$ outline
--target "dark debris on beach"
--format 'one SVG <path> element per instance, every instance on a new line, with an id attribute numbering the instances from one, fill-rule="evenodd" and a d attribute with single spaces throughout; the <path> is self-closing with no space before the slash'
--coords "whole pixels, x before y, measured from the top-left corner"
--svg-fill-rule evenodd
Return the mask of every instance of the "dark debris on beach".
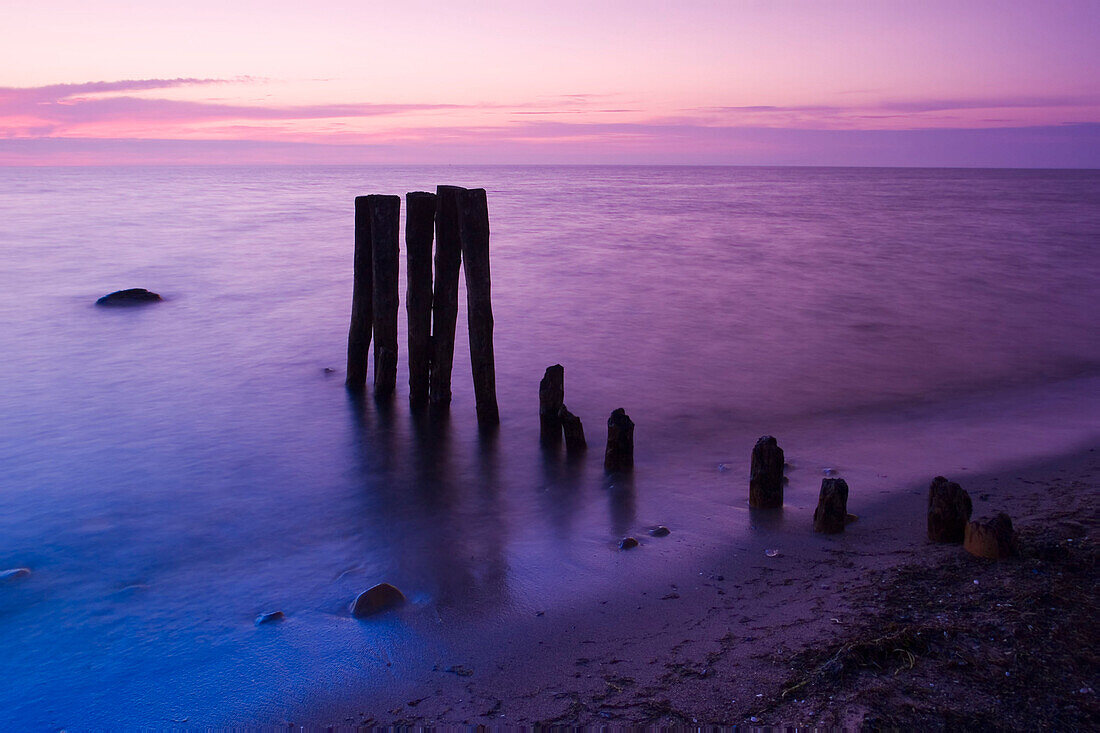
<path id="1" fill-rule="evenodd" d="M 1100 730 L 1100 707 L 1097 696 L 1100 665 L 1097 551 L 1088 529 L 1098 526 L 1094 510 L 1089 517 L 1065 517 L 1047 524 L 1048 529 L 1020 533 L 1021 557 L 1013 561 L 991 562 L 952 552 L 938 565 L 914 564 L 888 571 L 860 592 L 859 605 L 872 611 L 828 645 L 804 650 L 786 662 L 791 674 L 780 693 L 752 714 L 763 724 L 878 729 L 963 730 Z"/>

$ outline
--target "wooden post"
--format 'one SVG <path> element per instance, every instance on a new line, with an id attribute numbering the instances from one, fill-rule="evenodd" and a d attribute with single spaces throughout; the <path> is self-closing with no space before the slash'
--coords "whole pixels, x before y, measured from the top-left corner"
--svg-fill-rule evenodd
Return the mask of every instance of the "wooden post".
<path id="1" fill-rule="evenodd" d="M 388 195 L 372 195 L 367 197 L 367 203 L 370 214 L 373 270 L 374 362 L 374 396 L 384 398 L 392 395 L 395 391 L 398 354 L 397 332 L 398 328 L 399 233 L 400 197 Z"/>
<path id="2" fill-rule="evenodd" d="M 458 281 L 462 255 L 459 219 L 459 196 L 465 189 L 453 186 L 438 186 L 436 196 L 436 215 L 435 219 L 436 235 L 435 272 L 432 306 L 432 349 L 430 383 L 430 402 L 433 407 L 442 408 L 448 406 L 451 400 L 451 381 L 458 302 Z"/>
<path id="3" fill-rule="evenodd" d="M 367 362 L 373 327 L 373 285 L 370 217 L 368 211 L 366 196 L 355 197 L 354 206 L 355 214 L 353 276 L 353 299 L 348 342 L 346 385 L 349 389 L 364 390 L 368 366 Z"/>
<path id="4" fill-rule="evenodd" d="M 940 543 L 958 543 L 965 541 L 965 530 L 972 513 L 972 502 L 968 494 L 958 483 L 949 481 L 944 476 L 936 476 L 930 485 L 927 518 L 927 529 L 929 540 Z"/>
<path id="5" fill-rule="evenodd" d="M 563 404 L 559 411 L 559 419 L 565 439 L 567 453 L 572 456 L 585 451 L 587 446 L 580 418 L 568 410 Z"/>
<path id="6" fill-rule="evenodd" d="M 486 191 L 479 188 L 465 191 L 459 196 L 460 212 L 460 239 L 467 294 L 467 308 L 471 363 L 478 422 L 483 428 L 500 424 L 495 384 L 495 364 L 493 340 L 494 321 L 491 304 L 490 235 Z"/>
<path id="7" fill-rule="evenodd" d="M 752 508 L 778 508 L 783 506 L 783 492 L 784 454 L 774 437 L 765 435 L 758 439 L 752 451 L 751 457 L 749 503 Z"/>
<path id="8" fill-rule="evenodd" d="M 634 462 L 633 457 L 634 448 L 633 439 L 635 425 L 623 408 L 618 408 L 612 412 L 608 420 L 608 433 L 604 464 L 606 472 L 627 472 L 632 470 Z"/>
<path id="9" fill-rule="evenodd" d="M 539 395 L 540 441 L 544 446 L 553 447 L 559 446 L 562 440 L 563 430 L 560 412 L 563 406 L 564 394 L 564 369 L 559 363 L 546 368 L 544 375 L 539 386 Z"/>
<path id="10" fill-rule="evenodd" d="M 429 398 L 431 346 L 432 294 L 432 257 L 436 204 L 436 195 L 428 192 L 411 192 L 406 194 L 406 232 L 407 280 L 406 305 L 408 324 L 408 344 L 410 405 L 419 406 L 426 404 Z"/>
<path id="11" fill-rule="evenodd" d="M 847 522 L 847 501 L 849 493 L 849 488 L 844 478 L 823 478 L 819 494 L 819 501 L 813 517 L 813 530 L 818 533 L 835 534 L 843 532 Z"/>

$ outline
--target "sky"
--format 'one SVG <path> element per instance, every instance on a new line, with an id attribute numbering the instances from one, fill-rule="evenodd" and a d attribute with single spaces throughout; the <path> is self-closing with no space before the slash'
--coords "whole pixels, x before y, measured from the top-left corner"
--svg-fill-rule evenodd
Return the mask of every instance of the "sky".
<path id="1" fill-rule="evenodd" d="M 1100 168 L 1100 0 L 622 0 L 492 1 L 194 0 L 184 3 L 111 0 L 4 0 L 0 30 L 0 165 L 87 165 L 197 163 L 574 164 L 893 165 Z"/>

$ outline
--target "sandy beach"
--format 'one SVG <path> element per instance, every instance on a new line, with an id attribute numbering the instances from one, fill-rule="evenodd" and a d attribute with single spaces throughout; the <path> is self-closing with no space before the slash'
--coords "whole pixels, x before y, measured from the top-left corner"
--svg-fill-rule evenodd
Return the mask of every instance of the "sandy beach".
<path id="1" fill-rule="evenodd" d="M 1096 524 L 1100 454 L 1089 448 L 1059 459 L 958 478 L 973 498 L 975 519 L 1007 510 L 1021 537 L 1021 559 L 994 562 L 971 557 L 958 545 L 933 545 L 925 537 L 926 486 L 920 485 L 879 504 L 854 492 L 848 507 L 860 517 L 843 535 L 826 537 L 763 512 L 752 516 L 751 543 L 684 565 L 657 584 L 624 585 L 567 613 L 539 612 L 515 626 L 489 622 L 442 650 L 430 668 L 414 669 L 393 660 L 393 680 L 377 693 L 357 699 L 314 699 L 290 722 L 335 725 L 697 724 L 842 725 L 880 724 L 939 728 L 960 723 L 1021 729 L 1044 725 L 1095 726 L 1098 719 L 1096 654 L 1095 635 L 1085 622 L 1096 609 L 1093 534 Z M 972 625 L 976 635 L 952 644 L 945 629 L 939 646 L 911 642 L 903 649 L 890 647 L 906 633 L 932 635 L 937 620 L 956 629 Z M 1010 604 L 1031 592 L 1051 610 L 1026 626 L 1029 632 L 1005 631 L 1016 618 Z M 858 663 L 843 653 L 879 636 L 889 637 L 881 656 L 865 644 Z M 1043 705 L 1018 692 L 1012 673 L 1031 672 L 1030 691 Z M 676 527 L 667 539 L 645 538 L 634 559 L 661 542 L 676 543 Z M 1047 586 L 1068 573 L 1061 597 Z M 979 631 L 1001 620 L 999 639 Z M 975 662 L 990 655 L 1010 655 L 996 664 Z M 1043 638 L 1052 623 L 1062 645 Z M 956 673 L 944 675 L 947 657 Z"/>

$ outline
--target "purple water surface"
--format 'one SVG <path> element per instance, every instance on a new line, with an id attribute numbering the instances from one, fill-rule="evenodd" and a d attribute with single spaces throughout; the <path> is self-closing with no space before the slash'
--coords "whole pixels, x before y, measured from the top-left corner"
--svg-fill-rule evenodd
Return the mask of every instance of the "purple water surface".
<path id="1" fill-rule="evenodd" d="M 558 167 L 0 169 L 0 569 L 29 566 L 32 576 L 0 586 L 0 720 L 26 727 L 274 721 L 314 687 L 386 684 L 394 657 L 432 655 L 464 621 L 586 601 L 583 587 L 619 583 L 623 567 L 610 562 L 618 537 L 664 522 L 683 539 L 673 554 L 715 550 L 749 533 L 744 506 L 748 451 L 760 433 L 777 434 L 792 465 L 787 515 L 800 522 L 812 507 L 823 467 L 837 467 L 859 492 L 882 494 L 934 474 L 991 467 L 1096 443 L 1099 410 L 1100 172 L 871 169 Z M 403 352 L 398 397 L 388 409 L 348 398 L 342 380 L 351 292 L 352 197 L 430 189 L 440 183 L 486 187 L 490 206 L 500 434 L 489 442 L 477 434 L 462 302 L 450 421 L 418 421 L 407 409 Z M 585 461 L 570 463 L 537 448 L 537 385 L 545 367 L 560 361 L 566 368 L 566 404 L 583 419 L 591 448 Z M 606 415 L 622 405 L 637 423 L 637 471 L 630 481 L 605 479 L 600 463 Z M 358 591 L 384 579 L 410 594 L 411 611 L 368 624 L 348 619 L 345 606 Z M 95 309 L 96 297 L 127 286 L 154 289 L 166 302 L 136 309 Z M 288 614 L 281 626 L 254 628 L 252 618 L 271 609 Z"/>

